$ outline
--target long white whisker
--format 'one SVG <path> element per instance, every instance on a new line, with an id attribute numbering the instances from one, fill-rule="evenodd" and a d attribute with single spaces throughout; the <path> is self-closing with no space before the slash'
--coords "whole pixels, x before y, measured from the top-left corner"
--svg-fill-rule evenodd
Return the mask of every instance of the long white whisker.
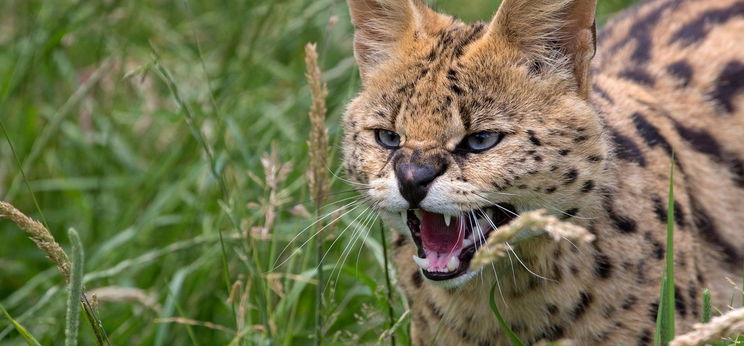
<path id="1" fill-rule="evenodd" d="M 284 253 L 291 245 L 291 244 L 305 232 L 312 227 L 326 218 L 330 216 L 334 213 L 338 211 L 351 206 L 360 204 L 363 201 L 353 201 L 342 206 L 337 208 L 330 212 L 324 215 L 316 220 L 296 234 L 280 252 L 276 259 L 280 258 Z M 280 265 L 275 265 L 272 271 L 285 263 L 283 261 Z"/>
<path id="2" fill-rule="evenodd" d="M 348 204 L 338 208 L 320 218 L 304 229 L 292 238 L 285 248 L 282 250 L 277 258 L 280 258 L 283 254 L 289 247 L 300 235 L 319 222 L 329 216 L 338 211 L 342 209 L 350 206 L 356 204 L 354 207 L 346 211 L 340 215 L 320 229 L 297 248 L 302 248 L 316 236 L 330 225 L 357 208 L 365 202 L 360 200 Z M 298 253 L 294 252 L 283 261 L 279 264 L 274 266 L 273 271 L 284 264 L 295 255 Z"/>
<path id="3" fill-rule="evenodd" d="M 478 225 L 477 219 L 473 211 L 469 211 L 467 214 L 471 229 L 471 232 L 475 233 L 474 245 L 479 242 L 481 247 L 484 241 L 483 239 L 485 236 L 480 228 L 479 223 Z M 481 282 L 482 286 L 484 282 L 483 276 L 481 271 L 480 275 Z"/>
<path id="4" fill-rule="evenodd" d="M 484 200 L 494 206 L 507 213 L 511 214 L 516 217 L 519 216 L 518 214 L 512 211 L 505 208 L 494 202 L 493 202 L 486 198 L 477 194 L 473 194 L 476 196 Z"/>
<path id="5" fill-rule="evenodd" d="M 369 226 L 365 225 L 365 227 L 368 231 L 366 233 L 365 237 L 362 239 L 355 262 L 355 268 L 358 272 L 358 266 L 361 253 L 364 248 L 364 244 L 366 243 L 367 239 L 371 233 L 372 225 L 373 227 L 377 215 L 373 215 L 373 217 Z M 366 220 L 365 223 L 366 225 Z"/>
<path id="6" fill-rule="evenodd" d="M 362 183 L 353 181 L 346 179 L 343 178 L 339 176 L 334 172 L 329 168 L 331 167 L 326 167 L 326 168 L 333 177 L 351 185 L 357 185 L 367 187 L 371 186 L 369 185 L 371 184 Z"/>
<path id="7" fill-rule="evenodd" d="M 492 262 L 491 264 L 494 275 L 499 293 L 504 305 L 508 307 L 508 305 L 507 301 L 506 301 L 502 290 L 497 272 L 495 266 L 496 265 Z"/>
<path id="8" fill-rule="evenodd" d="M 464 225 L 462 222 L 462 218 L 458 218 L 459 222 L 458 223 L 458 240 L 463 234 Z M 457 244 L 457 242 L 455 242 L 449 251 L 448 255 L 450 255 L 453 253 L 454 249 L 454 248 Z"/>
<path id="9" fill-rule="evenodd" d="M 326 203 L 325 205 L 321 206 L 321 209 L 323 209 L 335 204 L 354 199 L 355 200 L 359 199 L 361 200 L 360 201 L 365 199 L 363 198 L 360 199 L 360 197 L 361 196 L 356 195 L 347 197 L 331 202 Z"/>
<path id="10" fill-rule="evenodd" d="M 497 271 L 493 262 L 491 262 L 491 265 L 499 292 L 501 298 L 505 306 L 509 306 L 505 299 L 500 283 Z M 493 228 L 493 232 L 498 232 L 498 228 L 492 220 L 484 210 L 480 207 L 478 207 L 479 210 L 489 224 Z M 486 239 L 484 239 L 482 244 L 485 244 Z M 485 238 L 485 235 L 482 236 Z"/>
<path id="11" fill-rule="evenodd" d="M 562 236 L 562 238 L 572 245 L 576 250 L 581 251 L 582 251 L 576 244 L 569 239 L 564 236 Z"/>
<path id="12" fill-rule="evenodd" d="M 543 206 L 558 212 L 558 213 L 577 219 L 586 220 L 590 220 L 597 219 L 597 217 L 583 217 L 576 215 L 568 213 L 543 201 Z"/>
<path id="13" fill-rule="evenodd" d="M 511 252 L 510 254 L 507 250 L 508 259 L 509 258 L 512 276 L 513 282 L 513 288 L 517 289 L 516 288 L 516 281 L 517 283 L 516 277 L 513 260 L 512 261 Z"/>
<path id="14" fill-rule="evenodd" d="M 363 224 L 357 224 L 353 232 L 351 239 L 342 253 L 341 256 L 334 266 L 334 268 L 328 278 L 332 278 L 334 273 L 338 269 L 336 276 L 334 288 L 337 287 L 338 281 L 342 272 L 342 268 L 356 243 L 361 237 L 366 228 L 368 235 L 369 230 L 366 226 L 370 216 L 374 217 L 375 216 L 374 212 L 368 215 Z M 338 266 L 340 262 L 341 266 Z"/>
<path id="15" fill-rule="evenodd" d="M 338 268 L 340 277 L 341 268 L 339 268 L 339 263 L 346 253 L 348 249 L 352 248 L 357 235 L 359 232 L 359 225 L 355 220 L 350 223 L 348 227 L 354 227 L 351 235 L 343 249 L 341 254 L 336 262 L 333 267 L 328 277 L 330 279 L 325 287 L 323 287 L 323 293 L 324 295 L 326 290 L 334 280 L 333 278 L 335 273 Z M 337 284 L 334 285 L 334 291 L 337 286 Z M 365 219 L 370 215 L 366 215 Z M 370 210 L 368 208 L 365 212 Z"/>
<path id="16" fill-rule="evenodd" d="M 369 207 L 365 209 L 350 222 L 339 234 L 333 241 L 321 258 L 320 263 L 324 263 L 323 262 L 326 257 L 330 252 L 335 244 L 341 239 L 343 235 L 354 223 L 358 219 L 368 212 L 369 211 L 373 210 Z"/>
<path id="17" fill-rule="evenodd" d="M 527 267 L 524 263 L 518 256 L 511 245 L 507 242 L 504 243 L 506 244 L 508 249 L 515 255 L 515 257 L 519 263 L 523 266 L 523 268 L 533 275 L 544 280 L 556 282 L 555 280 L 548 278 L 542 276 L 534 272 Z"/>
<path id="18" fill-rule="evenodd" d="M 338 265 L 341 260 L 346 254 L 352 248 L 357 236 L 360 232 L 360 229 L 363 224 L 359 222 L 356 219 L 350 223 L 348 227 L 352 227 L 353 231 L 351 237 L 342 251 L 341 255 L 334 265 L 334 268 L 328 278 L 332 278 L 335 271 L 338 267 Z M 364 216 L 364 223 L 370 218 L 368 217 L 374 216 L 374 210 L 372 206 L 365 210 L 365 214 L 370 211 L 370 213 Z"/>

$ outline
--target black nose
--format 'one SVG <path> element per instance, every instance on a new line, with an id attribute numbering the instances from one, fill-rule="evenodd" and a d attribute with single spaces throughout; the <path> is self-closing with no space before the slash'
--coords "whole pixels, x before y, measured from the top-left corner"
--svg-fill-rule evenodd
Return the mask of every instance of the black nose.
<path id="1" fill-rule="evenodd" d="M 439 165 L 423 164 L 412 162 L 402 163 L 397 164 L 395 171 L 398 182 L 399 190 L 401 194 L 410 204 L 409 208 L 415 208 L 426 196 L 432 182 L 439 176 L 443 174 L 446 169 L 446 165 Z"/>

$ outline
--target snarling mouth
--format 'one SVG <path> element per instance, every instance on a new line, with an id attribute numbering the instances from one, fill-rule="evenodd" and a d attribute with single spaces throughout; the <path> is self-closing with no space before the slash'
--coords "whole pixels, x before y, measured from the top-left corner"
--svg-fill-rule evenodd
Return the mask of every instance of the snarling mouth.
<path id="1" fill-rule="evenodd" d="M 424 276 L 433 281 L 441 281 L 455 278 L 467 272 L 470 262 L 478 248 L 483 245 L 492 231 L 512 220 L 517 214 L 516 209 L 511 204 L 501 204 L 482 208 L 455 216 L 434 213 L 419 209 L 409 210 L 403 215 L 408 226 L 417 249 L 417 254 L 413 258 L 416 263 L 422 270 Z"/>

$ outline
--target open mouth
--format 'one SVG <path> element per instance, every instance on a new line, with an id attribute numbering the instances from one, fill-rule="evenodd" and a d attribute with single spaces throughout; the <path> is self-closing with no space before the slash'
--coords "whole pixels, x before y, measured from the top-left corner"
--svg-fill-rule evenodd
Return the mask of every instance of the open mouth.
<path id="1" fill-rule="evenodd" d="M 512 220 L 517 214 L 516 209 L 511 204 L 501 204 L 482 208 L 455 216 L 434 213 L 419 209 L 409 210 L 403 215 L 410 230 L 418 252 L 413 258 L 416 263 L 422 270 L 424 276 L 431 280 L 438 281 L 453 279 L 467 272 L 470 262 L 478 248 L 483 245 L 492 231 Z"/>

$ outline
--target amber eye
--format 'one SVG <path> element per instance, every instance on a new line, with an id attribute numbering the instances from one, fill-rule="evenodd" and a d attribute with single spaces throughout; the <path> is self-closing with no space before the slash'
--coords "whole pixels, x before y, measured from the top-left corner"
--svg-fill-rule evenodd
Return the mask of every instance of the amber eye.
<path id="1" fill-rule="evenodd" d="M 487 150 L 497 145 L 501 141 L 503 137 L 503 133 L 493 132 L 479 132 L 466 136 L 463 140 L 457 147 L 462 151 L 476 153 L 482 152 Z"/>
<path id="2" fill-rule="evenodd" d="M 399 148 L 400 144 L 400 136 L 395 132 L 389 130 L 379 129 L 375 129 L 375 137 L 378 144 L 387 149 L 395 149 Z"/>

